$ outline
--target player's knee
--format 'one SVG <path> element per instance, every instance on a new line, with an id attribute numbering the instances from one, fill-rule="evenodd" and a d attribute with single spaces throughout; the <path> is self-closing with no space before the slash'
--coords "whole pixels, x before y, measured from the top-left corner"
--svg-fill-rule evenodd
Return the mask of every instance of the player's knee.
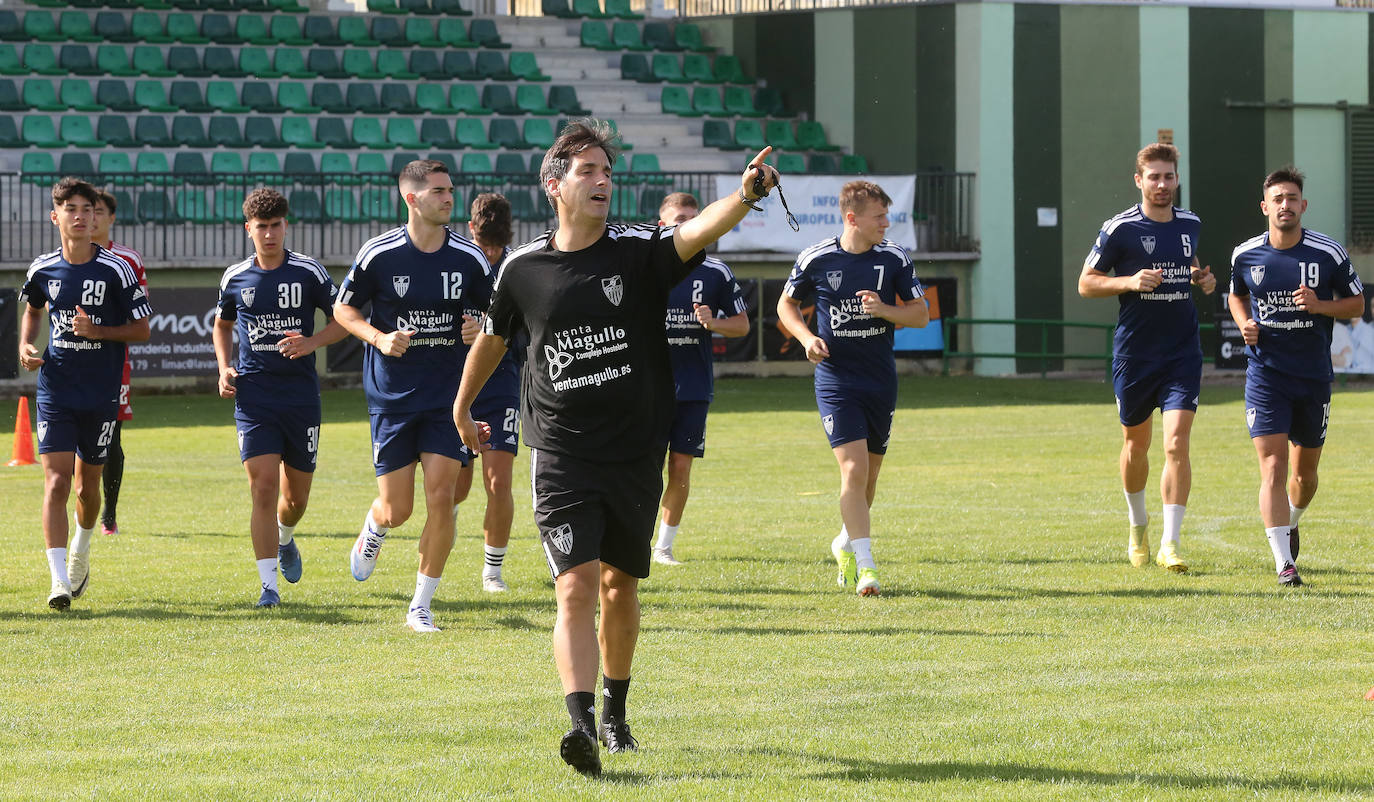
<path id="1" fill-rule="evenodd" d="M 485 489 L 489 497 L 502 498 L 511 498 L 513 490 L 512 479 L 510 475 L 500 474 L 490 474 L 486 476 Z"/>
<path id="2" fill-rule="evenodd" d="M 71 476 L 57 471 L 48 471 L 45 477 L 45 492 L 50 496 L 54 496 L 65 498 L 70 494 L 72 487 L 73 480 Z"/>
<path id="3" fill-rule="evenodd" d="M 598 597 L 598 589 L 594 581 L 579 577 L 568 577 L 566 581 L 558 582 L 556 595 L 558 608 L 561 614 L 576 614 L 595 610 Z"/>
<path id="4" fill-rule="evenodd" d="M 1166 439 L 1165 446 L 1166 456 L 1172 460 L 1177 461 L 1186 461 L 1189 457 L 1189 443 L 1188 438 L 1180 435 L 1172 435 Z"/>
<path id="5" fill-rule="evenodd" d="M 413 513 L 412 504 L 380 502 L 374 506 L 376 523 L 387 528 L 394 528 L 403 525 Z"/>

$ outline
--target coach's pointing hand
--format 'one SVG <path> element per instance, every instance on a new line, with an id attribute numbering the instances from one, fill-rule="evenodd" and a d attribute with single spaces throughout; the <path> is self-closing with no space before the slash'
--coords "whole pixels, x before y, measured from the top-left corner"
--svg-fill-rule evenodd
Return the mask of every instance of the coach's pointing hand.
<path id="1" fill-rule="evenodd" d="M 772 187 L 778 186 L 779 178 L 779 172 L 763 160 L 771 153 L 771 146 L 767 146 L 752 159 L 743 174 L 742 179 L 742 193 L 750 200 L 755 200 L 768 194 Z M 762 193 L 757 192 L 755 188 L 756 179 L 761 176 L 763 180 L 763 189 Z"/>

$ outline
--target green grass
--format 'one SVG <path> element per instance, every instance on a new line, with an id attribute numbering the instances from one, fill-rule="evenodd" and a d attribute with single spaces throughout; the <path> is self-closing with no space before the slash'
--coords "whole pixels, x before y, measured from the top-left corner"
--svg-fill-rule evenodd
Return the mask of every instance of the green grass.
<path id="1" fill-rule="evenodd" d="M 686 566 L 657 570 L 643 585 L 644 623 L 629 705 L 641 753 L 608 757 L 601 784 L 573 775 L 554 754 L 567 722 L 550 652 L 552 589 L 531 528 L 525 455 L 516 464 L 517 519 L 506 574 L 513 591 L 497 598 L 480 592 L 480 500 L 460 512 L 458 540 L 434 608 L 442 635 L 416 637 L 401 624 L 414 579 L 417 521 L 396 530 L 367 584 L 350 579 L 346 555 L 374 489 L 361 392 L 330 392 L 315 492 L 299 533 L 307 573 L 276 611 L 256 612 L 257 581 L 246 531 L 247 483 L 237 459 L 229 402 L 205 397 L 142 397 L 125 439 L 128 463 L 118 538 L 95 537 L 91 589 L 67 614 L 50 613 L 38 515 L 42 480 L 37 468 L 0 469 L 0 798 L 295 798 L 1336 799 L 1374 794 L 1374 704 L 1361 698 L 1374 681 L 1368 439 L 1374 428 L 1374 393 L 1337 391 L 1319 495 L 1303 521 L 1305 589 L 1280 591 L 1256 511 L 1257 471 L 1237 386 L 1207 387 L 1193 434 L 1194 486 L 1182 545 L 1193 572 L 1185 577 L 1126 564 L 1124 505 L 1115 468 L 1120 441 L 1109 387 L 1099 382 L 907 378 L 873 516 L 884 597 L 864 600 L 837 591 L 827 543 L 838 528 L 837 475 L 805 380 L 723 380 L 676 552 Z M 1152 542 L 1158 542 L 1159 498 L 1151 488 Z"/>

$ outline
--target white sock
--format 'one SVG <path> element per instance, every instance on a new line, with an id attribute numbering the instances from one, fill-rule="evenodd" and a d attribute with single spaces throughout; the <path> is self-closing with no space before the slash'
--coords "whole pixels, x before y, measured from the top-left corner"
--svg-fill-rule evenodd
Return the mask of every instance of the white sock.
<path id="1" fill-rule="evenodd" d="M 294 531 L 295 527 L 285 525 L 278 520 L 277 524 L 279 532 L 279 545 L 282 546 L 288 545 L 293 539 Z"/>
<path id="2" fill-rule="evenodd" d="M 277 570 L 278 564 L 277 557 L 255 560 L 260 578 L 261 584 L 263 589 L 278 590 Z"/>
<path id="3" fill-rule="evenodd" d="M 414 609 L 418 607 L 429 608 L 440 580 L 438 577 L 429 577 L 417 571 L 417 579 L 415 593 L 409 609 Z"/>
<path id="4" fill-rule="evenodd" d="M 389 528 L 381 526 L 374 521 L 370 508 L 365 523 L 365 525 L 375 533 L 379 535 L 384 535 L 389 532 Z"/>
<path id="5" fill-rule="evenodd" d="M 1163 509 L 1163 524 L 1164 530 L 1161 543 L 1168 545 L 1179 546 L 1182 520 L 1187 508 L 1183 505 L 1164 504 Z"/>
<path id="6" fill-rule="evenodd" d="M 841 532 L 832 540 L 832 550 L 839 550 L 845 552 L 853 552 L 850 539 L 846 527 L 842 526 Z"/>
<path id="7" fill-rule="evenodd" d="M 67 569 L 67 558 L 68 550 L 65 548 L 48 548 L 46 552 L 49 564 L 51 577 L 55 581 L 59 581 L 64 584 L 70 585 L 69 575 Z"/>
<path id="8" fill-rule="evenodd" d="M 1123 490 L 1128 506 L 1128 514 L 1130 525 L 1135 526 L 1142 526 L 1147 524 L 1148 520 L 1145 503 L 1145 489 L 1132 493 Z"/>
<path id="9" fill-rule="evenodd" d="M 461 504 L 454 504 L 452 510 L 455 521 L 456 522 Z"/>
<path id="10" fill-rule="evenodd" d="M 500 578 L 502 570 L 502 564 L 509 547 L 500 547 L 484 546 L 485 562 L 484 568 L 482 573 L 483 577 L 489 577 Z"/>
<path id="11" fill-rule="evenodd" d="M 1273 554 L 1276 566 L 1276 571 L 1282 571 L 1285 566 L 1293 562 L 1291 555 L 1290 540 L 1290 527 L 1286 526 L 1266 528 L 1266 535 Z"/>
<path id="12" fill-rule="evenodd" d="M 660 522 L 657 542 L 654 548 L 661 549 L 670 549 L 680 526 L 670 526 L 664 522 Z"/>
<path id="13" fill-rule="evenodd" d="M 870 538 L 852 539 L 849 541 L 856 558 L 857 568 L 861 570 L 865 568 L 875 569 L 876 568 L 871 549 L 871 536 Z"/>
<path id="14" fill-rule="evenodd" d="M 1298 523 L 1300 518 L 1305 511 L 1306 507 L 1297 507 L 1293 506 L 1290 500 L 1290 525 L 1289 523 L 1290 530 L 1298 527 Z"/>
<path id="15" fill-rule="evenodd" d="M 94 532 L 94 527 L 90 528 L 84 528 L 77 524 L 74 529 L 75 529 L 73 537 L 69 545 L 70 550 L 78 554 L 89 554 L 91 540 Z"/>

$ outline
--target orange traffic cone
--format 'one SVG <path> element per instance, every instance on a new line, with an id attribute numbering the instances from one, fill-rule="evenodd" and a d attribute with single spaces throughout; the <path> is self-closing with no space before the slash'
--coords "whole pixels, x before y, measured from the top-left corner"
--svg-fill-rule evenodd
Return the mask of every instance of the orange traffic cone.
<path id="1" fill-rule="evenodd" d="M 6 464 L 10 467 L 24 466 L 36 464 L 28 401 L 28 397 L 20 395 L 18 405 L 12 454 L 12 459 Z"/>

